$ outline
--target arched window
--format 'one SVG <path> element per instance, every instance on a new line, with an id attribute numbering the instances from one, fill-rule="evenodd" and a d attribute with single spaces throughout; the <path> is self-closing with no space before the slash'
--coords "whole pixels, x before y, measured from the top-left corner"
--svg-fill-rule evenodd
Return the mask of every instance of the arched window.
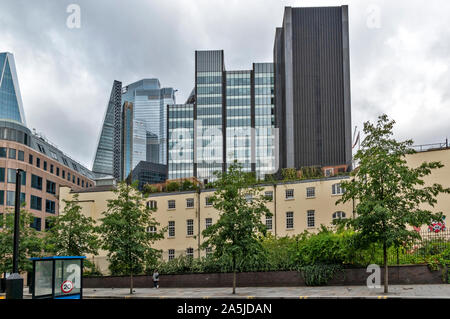
<path id="1" fill-rule="evenodd" d="M 333 214 L 332 216 L 333 220 L 340 219 L 345 219 L 346 217 L 346 216 L 345 212 L 339 211 L 338 211 L 334 213 Z"/>

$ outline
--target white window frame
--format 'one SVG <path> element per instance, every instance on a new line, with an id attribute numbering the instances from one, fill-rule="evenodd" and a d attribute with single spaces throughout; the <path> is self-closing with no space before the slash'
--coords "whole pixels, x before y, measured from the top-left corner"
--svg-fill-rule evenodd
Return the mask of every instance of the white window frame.
<path id="1" fill-rule="evenodd" d="M 342 219 L 346 219 L 346 213 L 342 211 L 337 211 L 332 214 L 332 220 Z"/>
<path id="2" fill-rule="evenodd" d="M 175 236 L 175 221 L 169 221 L 168 224 L 168 237 L 170 238 L 174 238 Z M 173 232 L 173 235 L 171 235 L 171 232 Z"/>
<path id="3" fill-rule="evenodd" d="M 176 209 L 176 200 L 168 200 L 168 209 Z M 173 207 L 171 207 L 171 203 L 173 203 Z"/>
<path id="4" fill-rule="evenodd" d="M 273 218 L 271 215 L 270 217 L 266 215 L 265 221 L 266 229 L 270 231 L 273 230 Z"/>
<path id="5" fill-rule="evenodd" d="M 315 196 L 315 187 L 307 187 L 306 190 L 306 197 L 309 198 L 314 198 Z"/>
<path id="6" fill-rule="evenodd" d="M 212 196 L 207 196 L 206 198 L 205 196 L 205 206 L 209 207 L 213 205 L 212 204 L 209 200 L 211 197 Z"/>
<path id="7" fill-rule="evenodd" d="M 193 236 L 194 234 L 194 220 L 192 219 L 187 219 L 186 222 L 187 232 L 187 236 Z"/>
<path id="8" fill-rule="evenodd" d="M 307 226 L 308 228 L 312 228 L 315 227 L 315 211 L 313 210 L 308 210 L 307 213 Z"/>
<path id="9" fill-rule="evenodd" d="M 156 234 L 157 228 L 156 230 L 156 226 L 151 226 L 147 227 L 147 232 L 152 234 Z"/>
<path id="10" fill-rule="evenodd" d="M 266 191 L 265 193 L 265 197 L 271 198 L 269 200 L 271 203 L 273 200 L 273 191 Z"/>
<path id="11" fill-rule="evenodd" d="M 332 185 L 332 195 L 342 195 L 344 192 L 343 188 L 341 187 L 341 183 L 337 183 Z"/>
<path id="12" fill-rule="evenodd" d="M 195 205 L 194 198 L 186 198 L 186 208 L 194 208 Z M 192 206 L 189 205 L 189 203 L 192 203 Z"/>
<path id="13" fill-rule="evenodd" d="M 175 249 L 168 249 L 168 260 L 171 260 L 175 258 Z"/>
<path id="14" fill-rule="evenodd" d="M 288 212 L 286 212 L 286 229 L 294 229 L 294 215 L 292 211 Z M 288 226 L 292 225 L 291 226 L 291 227 Z"/>
<path id="15" fill-rule="evenodd" d="M 285 199 L 294 199 L 294 189 L 286 189 L 285 192 Z M 292 195 L 288 195 L 291 193 L 292 193 Z"/>
<path id="16" fill-rule="evenodd" d="M 208 227 L 212 226 L 212 218 L 205 218 L 205 229 L 210 228 Z"/>
<path id="17" fill-rule="evenodd" d="M 193 258 L 194 256 L 194 249 L 192 247 L 188 247 L 186 250 L 186 256 L 189 257 Z"/>

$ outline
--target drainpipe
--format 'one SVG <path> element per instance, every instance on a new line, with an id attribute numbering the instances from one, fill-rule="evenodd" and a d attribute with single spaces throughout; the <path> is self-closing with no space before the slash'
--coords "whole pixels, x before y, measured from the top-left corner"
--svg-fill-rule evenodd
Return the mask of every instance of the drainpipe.
<path id="1" fill-rule="evenodd" d="M 200 196 L 201 190 L 199 187 L 197 190 L 197 210 L 198 228 L 198 259 L 200 259 L 200 255 L 201 235 L 200 224 L 201 226 L 200 209 Z"/>
<path id="2" fill-rule="evenodd" d="M 274 189 L 274 197 L 273 195 L 274 201 L 274 215 L 273 217 L 274 221 L 275 239 L 277 236 L 277 204 L 276 200 L 277 196 L 276 197 L 277 191 L 277 185 L 276 183 L 273 185 Z"/>

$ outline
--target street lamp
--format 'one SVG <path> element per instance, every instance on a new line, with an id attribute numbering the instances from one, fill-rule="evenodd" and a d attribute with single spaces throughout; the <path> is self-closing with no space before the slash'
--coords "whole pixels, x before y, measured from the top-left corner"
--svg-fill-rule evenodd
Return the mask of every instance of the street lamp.
<path id="1" fill-rule="evenodd" d="M 13 270 L 11 275 L 6 278 L 6 299 L 23 299 L 23 279 L 20 275 L 18 270 L 19 256 L 19 250 L 20 228 L 20 209 L 21 173 L 24 171 L 21 169 L 16 169 L 16 180 L 15 203 L 14 226 L 14 235 L 13 258 Z"/>

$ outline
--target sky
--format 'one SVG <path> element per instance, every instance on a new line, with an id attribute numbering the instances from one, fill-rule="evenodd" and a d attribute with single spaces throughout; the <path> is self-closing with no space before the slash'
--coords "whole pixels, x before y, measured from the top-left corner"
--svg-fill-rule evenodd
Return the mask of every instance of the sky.
<path id="1" fill-rule="evenodd" d="M 285 7 L 349 5 L 352 126 L 361 130 L 365 121 L 375 121 L 379 115 L 385 113 L 395 120 L 394 136 L 399 139 L 413 139 L 415 144 L 442 143 L 450 134 L 450 27 L 448 23 L 449 0 L 420 1 L 414 0 L 329 1 L 238 0 L 57 0 L 0 0 L 0 51 L 14 53 L 27 124 L 43 134 L 63 151 L 91 169 L 113 81 L 118 80 L 126 85 L 143 78 L 158 78 L 163 86 L 177 89 L 177 103 L 184 103 L 194 84 L 194 51 L 224 49 L 226 70 L 250 69 L 253 62 L 272 62 L 275 28 L 281 26 Z M 79 20 L 75 19 L 71 4 L 78 4 L 80 11 Z"/>

